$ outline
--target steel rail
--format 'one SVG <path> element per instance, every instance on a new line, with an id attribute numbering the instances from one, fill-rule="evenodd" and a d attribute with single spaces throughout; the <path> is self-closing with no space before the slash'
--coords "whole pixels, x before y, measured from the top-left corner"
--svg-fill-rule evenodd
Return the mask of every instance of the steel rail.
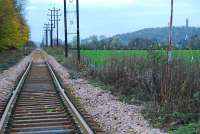
<path id="1" fill-rule="evenodd" d="M 61 86 L 61 85 L 56 76 L 52 68 L 49 63 L 46 63 L 50 72 L 51 75 L 53 79 L 55 85 L 57 89 L 57 90 L 61 96 L 67 104 L 69 108 L 74 116 L 76 121 L 78 121 L 79 125 L 80 125 L 81 129 L 82 130 L 84 134 L 94 134 L 93 130 L 92 130 L 81 115 L 73 104 L 70 100 L 65 93 L 65 91 Z"/>
<path id="2" fill-rule="evenodd" d="M 10 117 L 12 110 L 16 102 L 18 96 L 21 90 L 24 83 L 29 72 L 31 68 L 32 62 L 30 62 L 25 72 L 17 85 L 17 86 L 13 92 L 12 91 L 12 96 L 9 101 L 2 116 L 0 123 L 0 134 L 3 134 L 6 128 L 6 126 Z"/>
<path id="3" fill-rule="evenodd" d="M 49 71 L 52 78 L 57 91 L 59 95 L 62 99 L 64 103 L 67 107 L 70 112 L 73 116 L 74 119 L 77 123 L 80 128 L 81 132 L 85 134 L 95 134 L 94 132 L 81 115 L 73 104 L 70 100 L 65 93 L 65 91 L 61 86 L 61 85 L 54 72 L 52 68 L 49 63 L 46 63 Z M 11 117 L 12 111 L 15 105 L 19 95 L 21 91 L 25 81 L 30 71 L 32 64 L 32 62 L 30 62 L 24 73 L 21 78 L 15 89 L 12 93 L 12 95 L 6 107 L 1 119 L 0 124 L 0 134 L 6 133 L 5 132 L 7 128 L 8 123 Z"/>

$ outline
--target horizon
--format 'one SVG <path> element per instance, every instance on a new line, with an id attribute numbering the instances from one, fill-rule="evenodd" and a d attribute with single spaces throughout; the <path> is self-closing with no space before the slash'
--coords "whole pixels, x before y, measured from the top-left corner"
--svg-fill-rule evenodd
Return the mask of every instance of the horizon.
<path id="1" fill-rule="evenodd" d="M 143 29 L 150 28 L 156 28 L 167 27 L 169 19 L 170 13 L 170 2 L 165 1 L 161 0 L 151 0 L 151 4 L 148 0 L 120 0 L 116 1 L 112 0 L 108 1 L 102 0 L 80 0 L 80 25 L 81 39 L 84 39 L 90 36 L 95 35 L 99 36 L 102 35 L 109 37 L 126 33 L 130 33 L 138 31 Z M 26 18 L 31 29 L 31 40 L 38 42 L 41 42 L 43 34 L 43 24 L 48 22 L 48 17 L 45 15 L 48 13 L 48 9 L 55 7 L 61 9 L 61 14 L 62 14 L 59 28 L 60 34 L 60 39 L 64 39 L 63 13 L 63 9 L 62 0 L 45 0 L 41 1 L 37 0 L 29 0 L 25 11 L 26 13 Z M 176 0 L 175 5 L 174 26 L 185 26 L 186 18 L 189 18 L 189 27 L 200 27 L 199 21 L 200 21 L 197 15 L 200 14 L 200 10 L 197 5 L 199 1 L 195 0 L 191 0 L 190 2 L 184 2 L 180 0 Z"/>
<path id="2" fill-rule="evenodd" d="M 135 31 L 131 31 L 122 33 L 115 34 L 110 36 L 100 35 L 94 35 L 96 34 L 86 36 L 85 38 L 81 38 L 81 40 L 87 39 L 88 38 L 92 36 L 98 36 L 96 37 L 105 36 L 106 38 L 110 38 L 114 36 L 126 34 L 129 34 L 141 31 L 146 29 L 150 29 L 165 28 L 170 28 L 168 26 L 158 27 L 160 26 L 156 27 L 148 27 L 140 29 Z M 182 28 L 186 26 L 184 25 L 181 25 L 177 26 L 173 26 L 173 28 Z M 187 28 L 200 28 L 200 26 L 190 26 Z M 35 43 L 41 43 L 39 42 L 35 41 L 37 42 Z"/>

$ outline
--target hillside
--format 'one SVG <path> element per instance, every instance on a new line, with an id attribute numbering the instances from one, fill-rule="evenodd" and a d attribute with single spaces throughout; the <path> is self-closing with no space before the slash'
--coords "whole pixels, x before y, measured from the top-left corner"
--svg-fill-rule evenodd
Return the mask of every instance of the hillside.
<path id="1" fill-rule="evenodd" d="M 123 43 L 128 44 L 128 42 L 132 39 L 139 38 L 152 39 L 154 40 L 155 38 L 158 42 L 163 43 L 167 43 L 168 41 L 168 37 L 169 31 L 168 27 L 165 27 L 161 28 L 146 28 L 135 32 L 123 34 L 116 35 L 116 37 L 120 38 Z M 188 36 L 188 38 L 189 38 L 194 35 L 198 35 L 200 38 L 200 28 L 194 27 L 187 27 L 189 28 L 183 27 L 174 27 L 173 32 L 173 40 L 177 45 L 181 40 L 185 40 L 186 36 L 186 32 Z"/>

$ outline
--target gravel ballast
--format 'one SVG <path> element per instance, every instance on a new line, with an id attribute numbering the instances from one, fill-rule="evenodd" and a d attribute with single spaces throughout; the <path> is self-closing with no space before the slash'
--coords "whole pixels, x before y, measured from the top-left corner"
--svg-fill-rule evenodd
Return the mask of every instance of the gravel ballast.
<path id="1" fill-rule="evenodd" d="M 103 90 L 90 84 L 87 80 L 81 79 L 70 79 L 68 71 L 61 65 L 51 56 L 49 56 L 48 61 L 53 67 L 64 83 L 66 85 L 70 85 L 68 86 L 73 87 L 74 91 L 73 91 L 76 97 L 79 98 L 80 102 L 85 109 L 99 124 L 108 134 L 165 134 L 158 129 L 151 128 L 149 124 L 144 118 L 141 113 L 142 107 L 142 106 L 129 105 L 122 102 L 116 97 L 111 94 L 110 93 Z"/>
<path id="2" fill-rule="evenodd" d="M 7 101 L 11 93 L 11 92 L 15 86 L 15 84 L 17 79 L 20 75 L 26 68 L 26 67 L 28 64 L 31 58 L 31 56 L 28 56 L 26 57 L 19 62 L 19 63 L 12 67 L 7 70 L 6 70 L 1 73 L 0 74 L 0 106 L 2 107 L 4 105 L 5 101 Z M 2 112 L 1 110 L 0 113 Z M 1 114 L 0 117 L 1 119 Z"/>

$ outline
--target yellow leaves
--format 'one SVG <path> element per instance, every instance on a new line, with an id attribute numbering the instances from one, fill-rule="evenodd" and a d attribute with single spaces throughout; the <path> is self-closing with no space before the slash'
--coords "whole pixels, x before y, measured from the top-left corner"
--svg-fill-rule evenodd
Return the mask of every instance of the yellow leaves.
<path id="1" fill-rule="evenodd" d="M 0 49 L 5 48 L 9 48 L 7 49 L 14 48 L 19 48 L 26 44 L 29 38 L 29 28 L 24 20 L 23 16 L 21 15 L 19 10 L 17 9 L 16 8 L 15 2 L 12 0 L 1 0 L 0 3 L 0 41 Z"/>

